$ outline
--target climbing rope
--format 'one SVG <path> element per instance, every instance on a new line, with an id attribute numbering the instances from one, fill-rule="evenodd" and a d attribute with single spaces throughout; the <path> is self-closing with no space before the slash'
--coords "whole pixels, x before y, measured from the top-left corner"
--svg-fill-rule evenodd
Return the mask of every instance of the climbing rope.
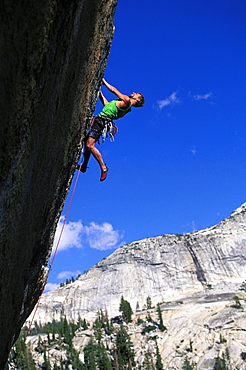
<path id="1" fill-rule="evenodd" d="M 37 310 L 40 304 L 41 298 L 48 280 L 57 253 L 60 243 L 62 236 L 68 217 L 71 207 L 75 192 L 80 174 L 80 171 L 77 171 L 77 173 L 72 191 L 67 209 L 65 215 L 62 225 L 62 226 L 54 251 L 51 256 L 51 260 L 49 264 L 49 267 L 47 267 L 47 272 L 39 298 L 34 310 L 32 318 L 30 322 L 24 339 L 23 346 L 24 346 L 27 337 L 31 330 Z"/>

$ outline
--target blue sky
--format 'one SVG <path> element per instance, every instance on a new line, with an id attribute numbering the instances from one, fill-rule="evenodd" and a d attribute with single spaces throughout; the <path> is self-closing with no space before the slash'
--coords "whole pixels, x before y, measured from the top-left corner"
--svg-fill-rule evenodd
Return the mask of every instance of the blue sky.
<path id="1" fill-rule="evenodd" d="M 115 16 L 115 34 L 104 78 L 125 94 L 141 91 L 147 100 L 144 108 L 133 108 L 131 113 L 117 122 L 119 132 L 113 144 L 108 140 L 98 146 L 110 171 L 105 182 L 99 182 L 100 172 L 97 162 L 91 157 L 88 171 L 80 176 L 59 247 L 49 279 L 49 289 L 63 281 L 84 272 L 122 245 L 145 238 L 166 234 L 182 234 L 212 226 L 229 216 L 231 212 L 245 202 L 246 170 L 245 166 L 246 150 L 245 142 L 246 58 L 246 4 L 244 0 L 186 0 L 157 0 L 136 2 L 128 0 L 119 0 Z M 103 86 L 103 91 L 109 101 L 116 97 Z M 99 113 L 102 106 L 98 102 L 95 113 Z M 71 194 L 70 192 L 64 210 L 65 215 Z"/>

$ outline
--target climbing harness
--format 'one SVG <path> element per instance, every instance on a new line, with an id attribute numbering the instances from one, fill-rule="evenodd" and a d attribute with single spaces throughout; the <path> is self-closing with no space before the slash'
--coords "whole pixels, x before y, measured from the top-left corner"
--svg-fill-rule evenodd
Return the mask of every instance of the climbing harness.
<path id="1" fill-rule="evenodd" d="M 109 120 L 105 122 L 106 123 L 102 133 L 102 139 L 104 143 L 105 140 L 109 135 L 111 143 L 112 141 L 113 143 L 118 132 L 118 128 L 117 127 L 114 123 L 113 121 Z"/>
<path id="2" fill-rule="evenodd" d="M 110 137 L 110 141 L 114 143 L 115 137 L 118 133 L 118 128 L 115 124 L 110 118 L 102 116 L 98 115 L 100 116 L 93 116 L 91 122 L 90 126 L 90 130 L 92 129 L 95 122 L 95 119 L 98 118 L 103 121 L 103 128 L 101 136 L 103 143 L 106 139 L 106 138 Z M 98 142 L 100 145 L 99 139 Z"/>

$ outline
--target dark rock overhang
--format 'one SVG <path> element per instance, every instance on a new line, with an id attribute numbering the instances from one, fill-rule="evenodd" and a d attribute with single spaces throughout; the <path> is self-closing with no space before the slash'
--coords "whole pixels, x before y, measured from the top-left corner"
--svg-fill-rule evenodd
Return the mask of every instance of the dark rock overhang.
<path id="1" fill-rule="evenodd" d="M 0 137 L 0 283 L 0 369 L 4 368 L 9 351 L 23 324 L 35 305 L 42 290 L 44 278 L 44 267 L 47 263 L 56 225 L 66 197 L 80 152 L 83 138 L 89 120 L 94 110 L 97 95 L 104 72 L 113 36 L 113 17 L 117 0 L 48 0 L 42 2 L 3 0 L 0 5 L 1 23 L 1 68 L 0 100 L 1 112 Z"/>

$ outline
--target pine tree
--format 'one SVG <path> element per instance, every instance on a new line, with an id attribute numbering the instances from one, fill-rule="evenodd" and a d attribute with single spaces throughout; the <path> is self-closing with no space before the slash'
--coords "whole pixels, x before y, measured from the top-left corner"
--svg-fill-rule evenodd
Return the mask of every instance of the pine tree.
<path id="1" fill-rule="evenodd" d="M 146 370 L 155 370 L 155 369 L 153 365 L 153 361 L 151 355 L 151 354 L 149 351 L 145 353 L 145 357 L 143 365 L 143 369 Z"/>
<path id="2" fill-rule="evenodd" d="M 44 363 L 43 368 L 46 370 L 51 370 L 51 366 L 47 353 L 45 348 L 44 353 Z"/>
<path id="3" fill-rule="evenodd" d="M 149 295 L 146 300 L 147 309 L 151 309 L 152 307 L 152 303 L 151 298 Z"/>
<path id="4" fill-rule="evenodd" d="M 94 334 L 95 338 L 98 342 L 100 342 L 103 336 L 102 329 L 102 324 L 99 318 L 97 318 L 94 323 L 93 326 L 94 330 Z"/>
<path id="5" fill-rule="evenodd" d="M 70 346 L 72 345 L 72 336 L 70 331 L 70 327 L 66 318 L 66 315 L 65 318 L 63 320 L 63 332 L 64 342 Z"/>
<path id="6" fill-rule="evenodd" d="M 162 370 L 164 369 L 163 366 L 161 357 L 157 343 L 156 341 L 156 370 Z"/>
<path id="7" fill-rule="evenodd" d="M 52 341 L 54 342 L 56 338 L 55 337 L 55 331 L 53 327 L 52 328 Z"/>
<path id="8" fill-rule="evenodd" d="M 149 322 L 153 322 L 152 318 L 151 317 L 149 313 L 146 318 L 147 321 Z"/>
<path id="9" fill-rule="evenodd" d="M 112 334 L 113 330 L 113 328 L 111 320 L 109 320 L 108 313 L 107 309 L 106 308 L 105 310 L 103 318 L 104 317 L 103 325 L 102 325 L 104 329 L 106 334 L 108 335 Z"/>
<path id="10" fill-rule="evenodd" d="M 84 365 L 85 370 L 96 370 L 96 360 L 94 343 L 92 338 L 91 338 L 88 344 L 84 349 Z"/>
<path id="11" fill-rule="evenodd" d="M 22 330 L 16 342 L 15 347 L 15 352 L 13 355 L 13 361 L 16 365 L 17 369 L 34 370 L 36 369 L 35 363 L 32 356 L 31 352 L 27 345 L 25 341 L 26 335 Z"/>
<path id="12" fill-rule="evenodd" d="M 96 360 L 97 368 L 100 370 L 113 370 L 112 365 L 107 353 L 107 352 L 103 343 L 99 343 L 97 347 L 96 354 Z"/>
<path id="13" fill-rule="evenodd" d="M 123 320 L 127 323 L 131 322 L 132 321 L 131 317 L 133 313 L 130 303 L 126 300 L 125 301 L 122 295 L 119 309 L 119 311 L 123 313 L 122 314 Z"/>
<path id="14" fill-rule="evenodd" d="M 49 346 L 51 343 L 50 334 L 48 332 L 47 336 L 47 340 Z"/>
<path id="15" fill-rule="evenodd" d="M 60 361 L 60 370 L 64 370 L 64 365 L 62 359 Z"/>
<path id="16" fill-rule="evenodd" d="M 88 325 L 85 318 L 84 320 L 83 318 L 82 325 L 83 329 L 86 330 L 88 329 Z"/>
<path id="17" fill-rule="evenodd" d="M 186 357 L 185 356 L 184 364 L 182 368 L 184 370 L 193 370 L 193 368 L 194 368 L 192 364 L 190 364 L 190 362 L 188 358 Z"/>
<path id="18" fill-rule="evenodd" d="M 35 335 L 35 334 L 39 333 L 40 327 L 36 320 L 34 322 L 34 327 L 35 328 L 31 329 L 31 335 Z"/>
<path id="19" fill-rule="evenodd" d="M 162 331 L 168 330 L 167 329 L 164 324 L 163 321 L 162 314 L 160 306 L 160 303 L 157 304 L 157 309 L 159 321 L 159 329 Z"/>
<path id="20" fill-rule="evenodd" d="M 215 359 L 215 364 L 213 369 L 216 370 L 228 370 L 228 368 L 226 362 L 224 352 L 221 359 L 218 355 Z"/>
<path id="21" fill-rule="evenodd" d="M 119 369 L 125 369 L 126 366 L 135 366 L 134 353 L 133 345 L 130 339 L 130 337 L 124 328 L 122 324 L 116 336 L 116 351 L 118 359 Z"/>
<path id="22" fill-rule="evenodd" d="M 75 348 L 73 346 L 69 348 L 69 361 L 74 369 L 78 370 L 82 370 L 84 368 L 82 363 L 79 358 L 79 352 L 77 352 Z"/>
<path id="23" fill-rule="evenodd" d="M 238 309 L 242 307 L 241 304 L 240 300 L 239 300 L 238 296 L 234 296 L 235 305 L 232 307 L 237 308 L 238 308 Z"/>

